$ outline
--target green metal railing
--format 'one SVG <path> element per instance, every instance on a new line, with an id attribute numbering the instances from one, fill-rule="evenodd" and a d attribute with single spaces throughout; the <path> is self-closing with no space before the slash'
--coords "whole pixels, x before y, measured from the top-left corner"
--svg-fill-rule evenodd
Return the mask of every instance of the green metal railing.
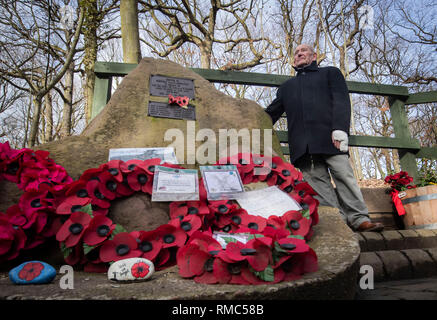
<path id="1" fill-rule="evenodd" d="M 372 147 L 398 149 L 399 157 L 402 170 L 408 171 L 417 182 L 418 174 L 416 158 L 437 159 L 437 147 L 421 147 L 419 141 L 411 137 L 408 122 L 405 105 L 437 102 L 437 91 L 415 93 L 410 94 L 407 87 L 394 85 L 377 84 L 351 81 L 346 81 L 350 93 L 379 95 L 389 97 L 389 103 L 395 137 L 365 136 L 350 135 L 349 145 L 359 147 Z M 192 68 L 190 69 L 211 82 L 277 87 L 291 77 L 290 76 L 259 73 L 214 70 L 206 69 Z M 92 119 L 104 108 L 111 96 L 112 76 L 125 76 L 137 66 L 137 64 L 116 63 L 108 62 L 97 62 L 95 66 L 96 79 L 92 112 Z M 287 131 L 275 131 L 281 143 L 288 143 Z M 288 147 L 282 147 L 284 154 L 289 154 Z"/>

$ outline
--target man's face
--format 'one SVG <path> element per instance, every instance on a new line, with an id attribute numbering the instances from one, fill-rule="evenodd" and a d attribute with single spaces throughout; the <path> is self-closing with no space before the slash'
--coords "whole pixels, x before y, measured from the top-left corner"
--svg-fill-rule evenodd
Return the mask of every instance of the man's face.
<path id="1" fill-rule="evenodd" d="M 299 45 L 296 49 L 294 55 L 294 66 L 300 68 L 305 66 L 311 64 L 311 62 L 316 61 L 317 57 L 316 53 L 313 53 L 310 48 L 306 45 Z"/>

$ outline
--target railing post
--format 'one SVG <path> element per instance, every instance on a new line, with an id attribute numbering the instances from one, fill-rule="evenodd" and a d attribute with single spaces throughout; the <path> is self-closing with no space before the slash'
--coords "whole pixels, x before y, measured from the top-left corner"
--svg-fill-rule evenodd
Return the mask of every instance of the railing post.
<path id="1" fill-rule="evenodd" d="M 95 84 L 91 116 L 91 120 L 103 109 L 109 100 L 111 96 L 112 76 L 108 77 L 100 77 L 96 74 Z"/>
<path id="2" fill-rule="evenodd" d="M 405 102 L 396 97 L 390 97 L 389 102 L 395 137 L 401 139 L 405 141 L 411 141 L 412 139 L 409 127 L 408 119 L 405 108 Z M 410 176 L 414 178 L 414 183 L 418 183 L 418 179 L 419 175 L 418 173 L 415 153 L 408 149 L 398 149 L 399 157 L 402 170 L 408 172 Z"/>

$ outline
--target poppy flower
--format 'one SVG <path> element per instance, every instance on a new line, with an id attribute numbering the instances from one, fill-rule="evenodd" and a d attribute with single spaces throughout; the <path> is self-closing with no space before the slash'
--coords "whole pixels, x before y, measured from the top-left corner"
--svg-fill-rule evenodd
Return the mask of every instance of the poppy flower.
<path id="1" fill-rule="evenodd" d="M 84 256 L 83 254 L 83 250 L 82 246 L 77 245 L 79 246 L 74 246 L 69 250 L 71 250 L 68 256 L 64 259 L 67 264 L 71 265 L 75 265 L 83 261 Z"/>
<path id="2" fill-rule="evenodd" d="M 264 217 L 247 214 L 248 215 L 242 215 L 241 218 L 241 223 L 240 227 L 245 228 L 256 230 L 256 231 L 261 232 L 263 231 L 267 224 L 267 220 Z"/>
<path id="3" fill-rule="evenodd" d="M 176 247 L 172 247 L 168 248 L 162 248 L 158 255 L 154 260 L 155 268 L 157 271 L 165 269 L 172 266 L 176 264 L 176 253 L 178 248 Z"/>
<path id="4" fill-rule="evenodd" d="M 159 238 L 162 243 L 162 247 L 164 248 L 168 248 L 176 246 L 177 247 L 182 247 L 185 243 L 187 238 L 187 234 L 181 229 L 169 224 L 164 224 L 166 225 L 162 225 L 156 229 L 155 229 L 159 236 Z"/>
<path id="5" fill-rule="evenodd" d="M 53 208 L 52 203 L 48 198 L 50 190 L 48 188 L 44 188 L 39 191 L 30 191 L 26 192 L 20 197 L 18 205 L 22 211 L 29 215 L 34 212 L 39 211 L 45 210 Z"/>
<path id="6" fill-rule="evenodd" d="M 136 278 L 142 278 L 146 277 L 149 273 L 149 265 L 143 262 L 137 262 L 139 263 L 135 263 L 131 268 L 131 274 Z"/>
<path id="7" fill-rule="evenodd" d="M 138 231 L 135 236 L 138 244 L 138 248 L 142 253 L 140 257 L 147 259 L 153 262 L 160 252 L 162 247 L 162 243 L 160 239 L 159 233 L 155 230 L 150 231 Z M 132 234 L 135 232 L 131 233 Z"/>
<path id="8" fill-rule="evenodd" d="M 189 216 L 182 217 L 182 219 L 178 217 L 179 218 L 172 219 L 169 223 L 169 224 L 181 229 L 186 232 L 188 236 L 192 236 L 191 235 L 202 227 L 202 221 L 200 217 L 196 215 L 187 215 Z"/>
<path id="9" fill-rule="evenodd" d="M 145 169 L 138 165 L 129 173 L 128 174 L 127 178 L 127 182 L 130 188 L 135 191 L 140 191 L 150 194 L 152 194 L 153 182 L 153 175 L 147 172 Z"/>
<path id="10" fill-rule="evenodd" d="M 300 212 L 291 210 L 293 211 L 287 211 L 282 217 L 283 220 L 286 224 L 288 228 L 293 235 L 299 235 L 304 237 L 309 231 L 311 226 L 311 219 L 308 219 L 304 217 L 303 216 Z"/>
<path id="11" fill-rule="evenodd" d="M 104 171 L 100 173 L 98 177 L 100 181 L 98 188 L 101 194 L 107 198 L 107 199 L 112 200 L 116 198 L 117 196 L 117 191 L 118 185 L 117 181 L 114 176 L 107 171 Z"/>
<path id="12" fill-rule="evenodd" d="M 123 178 L 121 167 L 121 164 L 124 162 L 120 160 L 110 160 L 110 161 L 106 163 L 102 169 L 106 170 L 114 177 L 117 182 L 122 182 Z"/>
<path id="13" fill-rule="evenodd" d="M 99 186 L 100 182 L 96 180 L 92 179 L 94 180 L 89 180 L 86 185 L 86 189 L 89 196 L 91 200 L 91 204 L 94 205 L 99 206 L 97 207 L 102 208 L 106 209 L 110 207 L 110 203 L 109 199 L 105 198 L 105 197 L 99 190 Z"/>
<path id="14" fill-rule="evenodd" d="M 178 250 L 177 255 L 177 264 L 179 268 L 179 274 L 183 277 L 189 278 L 194 277 L 194 281 L 199 283 L 212 284 L 219 282 L 220 283 L 226 283 L 230 280 L 230 276 L 226 278 L 226 273 L 221 274 L 220 270 L 223 269 L 223 265 L 227 265 L 220 259 L 216 258 L 221 249 L 221 245 L 211 237 L 207 235 L 196 232 L 195 239 L 188 244 Z M 219 276 L 216 275 L 218 269 Z"/>
<path id="15" fill-rule="evenodd" d="M 143 164 L 143 160 L 137 159 L 131 159 L 125 162 L 123 160 L 120 164 L 120 169 L 122 173 L 126 174 L 130 173 L 134 170 L 136 166 L 141 165 Z"/>
<path id="16" fill-rule="evenodd" d="M 93 218 L 90 222 L 87 229 L 84 234 L 83 239 L 84 243 L 90 246 L 95 246 L 101 243 L 107 239 L 112 233 L 116 226 L 112 221 L 112 220 L 104 216 L 98 215 Z"/>
<path id="17" fill-rule="evenodd" d="M 283 229 L 286 227 L 286 223 L 282 218 L 275 215 L 272 215 L 267 218 L 266 225 L 275 229 Z"/>
<path id="18" fill-rule="evenodd" d="M 150 159 L 144 160 L 142 164 L 138 166 L 145 170 L 146 172 L 149 176 L 153 176 L 155 171 L 155 167 L 161 165 L 161 159 L 159 158 L 152 158 L 154 159 Z M 162 164 L 163 166 L 165 165 L 163 164 Z M 177 167 L 180 168 L 182 167 Z"/>
<path id="19" fill-rule="evenodd" d="M 313 249 L 309 248 L 307 251 L 300 253 L 295 254 L 281 264 L 279 268 L 285 271 L 284 281 L 294 280 L 304 274 L 318 271 L 318 265 L 317 256 Z"/>
<path id="20" fill-rule="evenodd" d="M 89 214 L 79 211 L 72 214 L 69 219 L 65 222 L 56 235 L 56 239 L 61 242 L 65 242 L 65 246 L 68 248 L 76 245 L 82 237 L 88 226 L 92 218 L 91 218 Z"/>
<path id="21" fill-rule="evenodd" d="M 209 208 L 211 213 L 227 214 L 237 209 L 238 209 L 238 205 L 234 202 L 230 200 L 219 200 L 215 201 L 210 201 L 208 205 L 208 209 Z"/>
<path id="22" fill-rule="evenodd" d="M 305 195 L 300 203 L 301 207 L 305 210 L 309 210 L 310 215 L 316 211 L 319 204 L 319 201 L 310 195 L 308 194 L 306 195 Z"/>
<path id="23" fill-rule="evenodd" d="M 11 260 L 17 257 L 20 250 L 24 248 L 27 239 L 26 235 L 22 229 L 15 227 L 8 221 L 4 217 L 0 217 L 0 262 L 6 260 Z"/>
<path id="24" fill-rule="evenodd" d="M 189 215 L 206 215 L 210 213 L 209 209 L 206 203 L 202 201 L 187 201 L 181 202 L 176 201 L 169 204 L 170 211 L 170 215 L 171 219 L 174 219 L 182 216 L 183 217 Z"/>
<path id="25" fill-rule="evenodd" d="M 44 265 L 42 263 L 38 262 L 27 262 L 23 267 L 18 274 L 19 278 L 26 281 L 30 281 L 34 279 L 40 275 L 42 270 L 44 269 Z"/>
<path id="26" fill-rule="evenodd" d="M 249 241 L 245 244 L 238 242 L 232 242 L 227 245 L 225 252 L 219 254 L 219 257 L 223 259 L 226 262 L 237 262 L 241 261 L 246 260 L 255 271 L 263 271 L 269 264 L 272 260 L 271 252 L 271 248 L 262 241 L 260 241 L 256 238 Z"/>
<path id="27" fill-rule="evenodd" d="M 276 258 L 273 268 L 277 268 L 292 257 L 297 254 L 302 254 L 300 253 L 309 252 L 310 248 L 304 239 L 292 238 L 287 237 L 287 238 L 278 239 L 274 245 L 274 249 L 276 252 Z"/>
<path id="28" fill-rule="evenodd" d="M 203 274 L 205 270 L 204 266 L 207 261 L 212 256 L 205 250 L 204 250 L 196 244 L 191 243 L 184 246 L 178 250 L 176 257 L 179 270 L 179 275 L 185 278 L 189 278 Z"/>
<path id="29" fill-rule="evenodd" d="M 139 257 L 141 255 L 141 251 L 138 248 L 138 244 L 134 237 L 127 232 L 122 232 L 115 235 L 113 239 L 107 241 L 101 246 L 100 251 L 100 258 L 103 262 L 107 262 L 116 261 L 123 259 Z"/>
<path id="30" fill-rule="evenodd" d="M 104 170 L 105 172 L 106 167 L 104 167 L 100 166 L 102 167 L 88 169 L 85 171 L 84 171 L 79 180 L 87 181 L 94 180 L 100 181 L 99 177 L 98 177 Z"/>

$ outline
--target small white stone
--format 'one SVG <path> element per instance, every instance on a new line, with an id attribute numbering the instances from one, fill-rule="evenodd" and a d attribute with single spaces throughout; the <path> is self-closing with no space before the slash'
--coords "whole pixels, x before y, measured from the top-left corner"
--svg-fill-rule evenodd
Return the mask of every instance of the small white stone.
<path id="1" fill-rule="evenodd" d="M 141 258 L 130 258 L 128 259 L 120 260 L 113 263 L 110 267 L 108 271 L 108 279 L 116 281 L 132 281 L 145 280 L 149 278 L 155 271 L 153 262 L 147 259 Z"/>

